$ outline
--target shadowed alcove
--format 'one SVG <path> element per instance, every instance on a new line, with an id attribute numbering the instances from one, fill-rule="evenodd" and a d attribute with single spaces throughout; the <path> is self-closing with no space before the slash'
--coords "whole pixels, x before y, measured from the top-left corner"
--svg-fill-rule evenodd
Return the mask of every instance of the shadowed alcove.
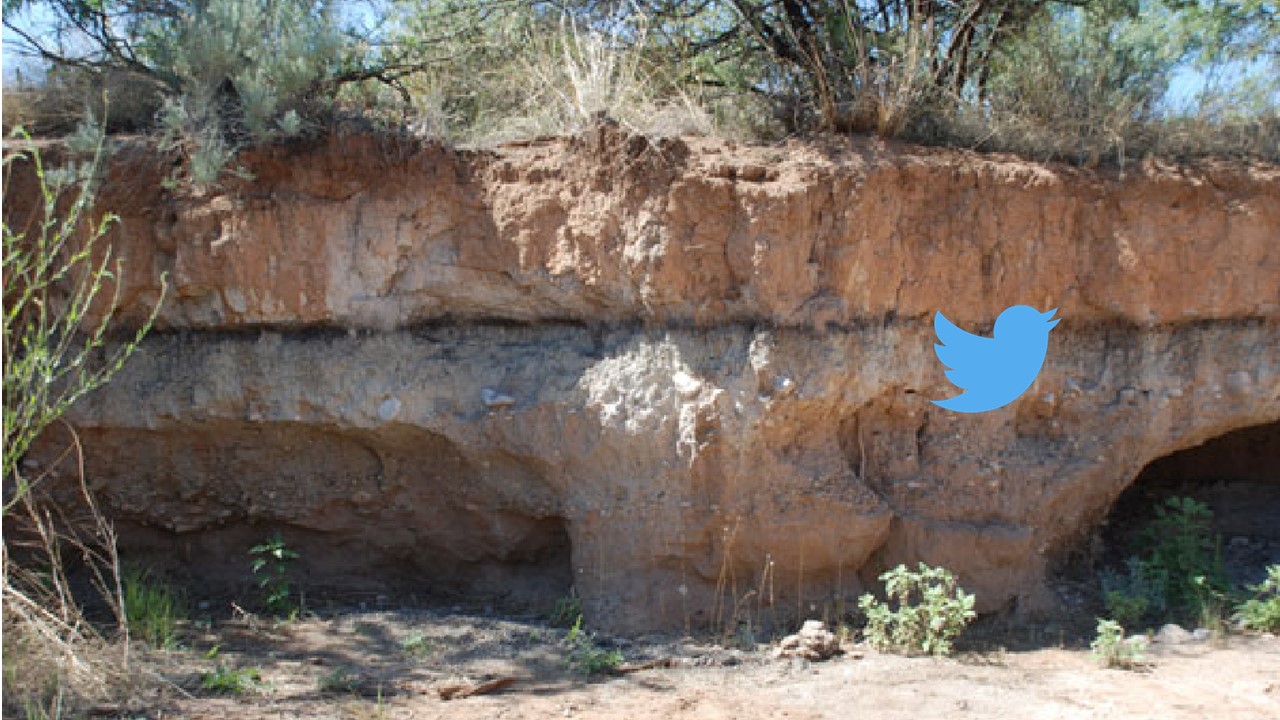
<path id="1" fill-rule="evenodd" d="M 1131 546 L 1136 534 L 1153 519 L 1157 507 L 1174 497 L 1191 498 L 1206 505 L 1213 512 L 1213 531 L 1221 537 L 1222 560 L 1229 579 L 1233 584 L 1252 583 L 1263 579 L 1266 565 L 1280 564 L 1280 421 L 1237 429 L 1195 446 L 1160 457 L 1148 464 L 1116 502 L 1108 516 L 1102 531 L 1104 563 L 1113 567 Z"/>

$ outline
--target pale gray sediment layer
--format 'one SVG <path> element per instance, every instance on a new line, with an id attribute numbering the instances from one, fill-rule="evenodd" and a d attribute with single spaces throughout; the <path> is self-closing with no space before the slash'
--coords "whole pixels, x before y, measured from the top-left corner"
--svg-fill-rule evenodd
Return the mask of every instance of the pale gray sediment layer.
<path id="1" fill-rule="evenodd" d="M 574 325 L 437 325 L 391 332 L 296 331 L 190 332 L 153 335 L 113 382 L 89 398 L 71 415 L 86 446 L 91 479 L 122 528 L 124 549 L 180 559 L 199 581 L 232 583 L 243 577 L 247 548 L 271 528 L 284 527 L 304 551 L 301 569 L 313 585 L 426 596 L 439 593 L 498 597 L 545 606 L 574 588 L 595 625 L 615 630 L 673 629 L 716 622 L 717 597 L 750 592 L 771 560 L 776 604 L 789 611 L 855 597 L 886 565 L 920 560 L 952 569 L 987 610 L 1047 608 L 1046 571 L 1053 559 L 1085 542 L 1122 491 L 1150 461 L 1239 428 L 1280 422 L 1280 323 L 1240 319 L 1140 328 L 1120 324 L 1062 325 L 1051 334 L 1049 360 L 1032 390 L 1006 409 L 975 415 L 952 414 L 928 402 L 955 391 L 941 380 L 928 323 L 899 321 L 823 331 L 730 326 L 712 329 L 592 328 Z"/>

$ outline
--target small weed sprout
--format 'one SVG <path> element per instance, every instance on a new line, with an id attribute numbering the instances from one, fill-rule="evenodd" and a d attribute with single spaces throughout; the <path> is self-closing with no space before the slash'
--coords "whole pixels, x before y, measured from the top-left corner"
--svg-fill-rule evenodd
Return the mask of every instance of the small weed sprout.
<path id="1" fill-rule="evenodd" d="M 1226 591 L 1219 588 L 1205 576 L 1200 575 L 1192 578 L 1192 586 L 1194 593 L 1194 606 L 1198 614 L 1197 618 L 1199 626 L 1210 630 L 1212 638 L 1216 641 L 1224 641 L 1227 635 L 1227 617 L 1229 604 Z"/>
<path id="2" fill-rule="evenodd" d="M 258 689 L 261 685 L 261 669 L 256 667 L 233 668 L 218 662 L 214 671 L 206 673 L 202 676 L 201 685 L 202 689 L 209 693 L 239 695 Z"/>
<path id="3" fill-rule="evenodd" d="M 1261 583 L 1248 588 L 1255 595 L 1237 606 L 1233 619 L 1245 628 L 1263 632 L 1280 632 L 1280 565 L 1267 566 L 1267 578 Z"/>
<path id="4" fill-rule="evenodd" d="M 288 547 L 278 532 L 266 541 L 252 548 L 249 553 L 253 556 L 252 571 L 263 594 L 264 605 L 268 611 L 280 617 L 288 617 L 296 614 L 297 609 L 292 600 L 288 572 L 290 564 L 299 557 L 298 553 Z"/>
<path id="5" fill-rule="evenodd" d="M 420 632 L 415 632 L 401 641 L 401 649 L 409 656 L 413 658 L 424 658 L 434 653 L 435 649 L 434 645 Z"/>
<path id="6" fill-rule="evenodd" d="M 975 597 L 958 588 L 954 576 L 944 568 L 936 568 L 920 563 L 915 573 L 902 564 L 881 575 L 889 602 L 879 602 L 870 593 L 862 596 L 858 605 L 869 621 L 863 633 L 870 644 L 880 650 L 910 654 L 948 655 L 953 651 L 953 642 L 975 616 L 974 607 Z"/>
<path id="7" fill-rule="evenodd" d="M 1124 629 L 1117 621 L 1106 619 L 1099 619 L 1096 632 L 1097 636 L 1091 644 L 1092 655 L 1107 668 L 1132 669 L 1142 662 L 1146 643 L 1144 638 L 1126 639 Z"/>
<path id="8" fill-rule="evenodd" d="M 588 676 L 614 672 L 623 662 L 622 652 L 615 650 L 607 650 L 598 646 L 595 635 L 581 629 L 582 618 L 580 614 L 564 639 L 564 644 L 568 650 L 567 664 L 577 673 Z"/>

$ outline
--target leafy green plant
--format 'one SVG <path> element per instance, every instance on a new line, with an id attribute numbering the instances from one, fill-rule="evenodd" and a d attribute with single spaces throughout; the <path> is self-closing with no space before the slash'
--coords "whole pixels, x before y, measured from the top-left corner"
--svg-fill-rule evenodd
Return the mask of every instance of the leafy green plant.
<path id="1" fill-rule="evenodd" d="M 187 618 L 187 608 L 181 593 L 171 586 L 141 570 L 133 569 L 125 573 L 122 581 L 125 612 L 131 636 L 140 638 L 154 647 L 168 649 L 176 646 L 179 638 L 178 624 Z"/>
<path id="2" fill-rule="evenodd" d="M 581 599 L 573 594 L 557 599 L 549 618 L 549 624 L 555 627 L 561 627 L 568 628 L 572 627 L 582 619 L 582 610 Z"/>
<path id="3" fill-rule="evenodd" d="M 1167 582 L 1165 571 L 1135 556 L 1131 556 L 1126 561 L 1125 572 L 1103 571 L 1101 578 L 1104 600 L 1108 615 L 1124 626 L 1133 627 L 1151 619 L 1163 617 L 1166 610 L 1165 589 Z"/>
<path id="4" fill-rule="evenodd" d="M 568 651 L 567 664 L 577 673 L 589 676 L 614 672 L 624 660 L 622 653 L 615 649 L 606 649 L 599 646 L 595 634 L 582 630 L 582 618 L 580 614 L 563 641 Z"/>
<path id="5" fill-rule="evenodd" d="M 1218 631 L 1224 631 L 1228 585 L 1221 563 L 1218 538 L 1211 532 L 1212 512 L 1206 505 L 1189 498 L 1174 497 L 1155 508 L 1155 518 L 1140 531 L 1135 544 L 1139 554 L 1128 557 L 1124 571 L 1104 571 L 1100 578 L 1104 602 L 1109 616 L 1124 626 L 1133 627 L 1143 623 L 1159 624 L 1172 616 L 1179 621 L 1192 623 Z"/>
<path id="6" fill-rule="evenodd" d="M 881 575 L 888 601 L 883 603 L 870 594 L 861 596 L 859 606 L 869 620 L 863 634 L 876 649 L 911 654 L 918 653 L 945 655 L 953 651 L 953 642 L 975 616 L 974 607 L 975 597 L 959 588 L 953 575 L 944 568 L 935 568 L 920 562 L 916 573 L 901 565 Z"/>
<path id="7" fill-rule="evenodd" d="M 297 607 L 292 598 L 289 576 L 289 566 L 299 557 L 298 553 L 287 546 L 278 530 L 273 536 L 250 550 L 253 559 L 251 567 L 263 596 L 263 603 L 267 610 L 279 617 L 285 617 L 296 613 Z"/>
<path id="8" fill-rule="evenodd" d="M 1227 620 L 1229 604 L 1228 593 L 1211 584 L 1206 576 L 1196 576 L 1192 581 L 1195 599 L 1194 607 L 1197 614 L 1195 618 L 1198 626 L 1209 630 L 1214 641 L 1223 641 L 1228 633 Z"/>
<path id="9" fill-rule="evenodd" d="M 242 694 L 261 688 L 261 670 L 257 667 L 232 668 L 219 662 L 213 671 L 205 673 L 201 680 L 201 688 L 207 692 L 218 694 Z"/>
<path id="10" fill-rule="evenodd" d="M 1148 598 L 1142 595 L 1130 594 L 1115 590 L 1105 591 L 1104 600 L 1105 606 L 1110 616 L 1117 618 L 1120 623 L 1127 625 L 1135 625 L 1148 615 L 1150 605 Z"/>
<path id="11" fill-rule="evenodd" d="M 361 41 L 343 32 L 334 0 L 177 0 L 161 5 L 140 0 L 14 0 L 6 5 L 6 26 L 10 8 L 41 4 L 48 12 L 46 21 L 59 30 L 48 35 L 75 34 L 74 47 L 24 33 L 23 42 L 57 69 L 75 76 L 91 76 L 103 70 L 129 76 L 164 103 L 159 115 L 164 147 L 184 159 L 180 173 L 200 184 L 215 183 L 241 146 L 300 133 L 308 117 L 319 117 L 343 83 L 372 79 L 393 83 L 406 69 L 389 74 L 381 63 L 392 51 L 369 52 Z"/>
<path id="12" fill-rule="evenodd" d="M 1255 595 L 1237 606 L 1233 619 L 1245 627 L 1253 630 L 1269 632 L 1280 632 L 1280 564 L 1267 567 L 1267 577 L 1263 582 L 1248 588 Z"/>
<path id="13" fill-rule="evenodd" d="M 1146 639 L 1126 639 L 1123 626 L 1114 620 L 1099 619 L 1096 637 L 1091 644 L 1092 655 L 1107 668 L 1132 669 L 1142 662 Z"/>
<path id="14" fill-rule="evenodd" d="M 1228 585 L 1221 562 L 1218 539 L 1211 531 L 1212 513 L 1207 506 L 1190 498 L 1174 497 L 1156 508 L 1156 517 L 1139 535 L 1139 544 L 1146 556 L 1144 560 L 1153 576 L 1163 580 L 1164 607 L 1190 620 L 1199 621 L 1227 590 Z"/>

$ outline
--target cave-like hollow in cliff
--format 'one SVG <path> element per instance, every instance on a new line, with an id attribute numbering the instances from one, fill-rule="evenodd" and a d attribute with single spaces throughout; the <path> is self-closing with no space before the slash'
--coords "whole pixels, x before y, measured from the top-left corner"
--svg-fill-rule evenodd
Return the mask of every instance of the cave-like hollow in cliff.
<path id="1" fill-rule="evenodd" d="M 1116 501 L 1103 524 L 1095 559 L 1104 567 L 1118 568 L 1132 552 L 1141 530 L 1155 518 L 1156 509 L 1172 498 L 1190 498 L 1206 505 L 1213 514 L 1212 531 L 1220 539 L 1221 557 L 1228 580 L 1237 587 L 1262 580 L 1267 565 L 1280 564 L 1280 421 L 1235 429 L 1195 446 L 1164 455 L 1147 464 Z"/>
<path id="2" fill-rule="evenodd" d="M 442 605 L 543 612 L 571 592 L 569 528 L 541 474 L 518 459 L 497 453 L 473 460 L 442 435 L 406 425 L 388 425 L 375 431 L 295 422 L 206 421 L 170 428 L 81 428 L 78 434 L 85 449 L 84 463 L 102 511 L 114 525 L 122 561 L 180 585 L 194 598 L 222 608 L 231 600 L 252 609 L 262 593 L 257 590 L 251 549 L 278 534 L 298 556 L 287 571 L 294 590 L 305 593 L 310 606 Z M 71 511 L 82 507 L 71 457 L 63 453 L 59 472 L 64 482 L 52 486 L 60 507 Z M 58 457 L 67 440 L 59 431 L 42 438 L 42 457 Z"/>

